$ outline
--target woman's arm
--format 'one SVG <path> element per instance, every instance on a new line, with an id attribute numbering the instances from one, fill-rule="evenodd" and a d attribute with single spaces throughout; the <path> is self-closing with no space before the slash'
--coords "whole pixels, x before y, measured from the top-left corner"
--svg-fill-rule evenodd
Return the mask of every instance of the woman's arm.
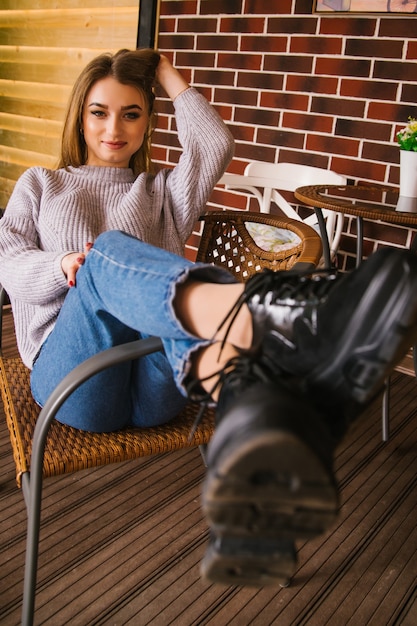
<path id="1" fill-rule="evenodd" d="M 36 304 L 44 304 L 64 294 L 67 290 L 66 279 L 61 266 L 62 257 L 69 252 L 47 251 L 41 249 L 36 224 L 42 193 L 42 179 L 41 168 L 29 168 L 17 182 L 3 217 L 0 221 L 0 282 L 11 296 L 25 302 Z"/>
<path id="2" fill-rule="evenodd" d="M 184 91 L 189 88 L 189 84 L 176 68 L 175 69 L 166 56 L 162 55 L 156 71 L 156 80 L 161 86 L 173 102 L 177 96 Z"/>
<path id="3" fill-rule="evenodd" d="M 187 82 L 172 72 L 167 70 L 166 81 L 172 94 L 175 94 L 174 104 L 178 137 L 182 150 L 178 163 L 165 179 L 166 189 L 163 211 L 170 213 L 178 235 L 184 244 L 189 236 L 197 219 L 205 210 L 206 204 L 216 184 L 223 174 L 233 156 L 234 148 L 234 139 L 226 125 L 212 105 L 195 88 L 190 88 Z"/>

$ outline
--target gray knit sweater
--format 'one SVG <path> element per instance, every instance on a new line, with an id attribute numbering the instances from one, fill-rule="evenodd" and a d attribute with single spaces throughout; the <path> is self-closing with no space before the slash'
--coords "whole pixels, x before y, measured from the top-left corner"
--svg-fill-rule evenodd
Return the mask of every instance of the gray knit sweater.
<path id="1" fill-rule="evenodd" d="M 152 244 L 183 255 L 184 246 L 216 183 L 226 168 L 233 154 L 234 140 L 222 120 L 201 94 L 191 87 L 178 96 L 174 102 L 179 140 L 183 149 L 179 162 L 174 169 L 163 169 L 154 176 L 142 174 L 135 178 L 131 169 L 85 166 L 51 171 L 40 167 L 29 168 L 17 182 L 0 225 L 0 281 L 9 295 L 12 304 L 19 350 L 25 364 L 29 367 L 43 342 L 52 329 L 69 287 L 61 268 L 61 259 L 70 252 L 83 251 L 86 242 L 93 242 L 100 233 L 109 230 L 121 230 Z"/>

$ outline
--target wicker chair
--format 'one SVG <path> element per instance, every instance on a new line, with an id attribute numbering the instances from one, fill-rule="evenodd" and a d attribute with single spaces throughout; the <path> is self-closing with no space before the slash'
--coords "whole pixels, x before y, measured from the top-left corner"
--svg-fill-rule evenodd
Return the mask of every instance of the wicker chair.
<path id="1" fill-rule="evenodd" d="M 198 409 L 197 405 L 189 404 L 184 411 L 168 424 L 153 428 L 128 428 L 112 433 L 93 433 L 81 431 L 61 424 L 54 420 L 56 412 L 68 396 L 83 382 L 96 373 L 114 364 L 137 358 L 162 349 L 162 342 L 157 336 L 112 348 L 92 357 L 73 370 L 56 388 L 41 411 L 34 401 L 30 391 L 29 372 L 20 359 L 0 356 L 0 386 L 16 467 L 17 485 L 22 488 L 28 512 L 28 523 L 22 622 L 26 626 L 32 624 L 34 616 L 42 487 L 43 478 L 64 474 L 92 467 L 194 446 L 203 446 L 209 442 L 213 429 L 213 412 L 209 412 L 190 439 L 190 432 Z M 294 220 L 282 219 L 267 215 L 233 212 L 206 213 L 202 218 L 204 225 L 197 260 L 216 263 L 228 267 L 241 281 L 264 268 L 285 269 L 296 265 L 303 269 L 314 269 L 320 258 L 322 250 L 320 238 L 312 228 Z M 291 247 L 273 252 L 262 250 L 251 237 L 246 227 L 248 222 L 266 225 L 290 231 L 299 239 Z M 2 309 L 5 301 L 5 290 L 0 287 L 0 303 Z"/>

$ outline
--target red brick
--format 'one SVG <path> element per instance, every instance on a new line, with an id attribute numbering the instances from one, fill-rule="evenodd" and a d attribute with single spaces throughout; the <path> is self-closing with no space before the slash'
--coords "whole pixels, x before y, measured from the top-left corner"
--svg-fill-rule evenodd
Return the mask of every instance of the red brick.
<path id="1" fill-rule="evenodd" d="M 306 18 L 294 17 L 279 17 L 277 18 L 273 17 L 269 18 L 267 32 L 270 33 L 309 34 L 314 34 L 316 31 L 318 18 L 310 16 Z"/>
<path id="2" fill-rule="evenodd" d="M 407 243 L 408 228 L 398 227 L 394 225 L 367 220 L 364 220 L 364 235 L 370 239 L 377 241 L 388 241 L 394 244 L 405 247 Z"/>
<path id="3" fill-rule="evenodd" d="M 335 135 L 340 136 L 354 137 L 360 139 L 371 139 L 382 141 L 389 141 L 391 136 L 391 125 L 361 120 L 356 120 L 344 118 L 339 118 L 336 123 Z"/>
<path id="4" fill-rule="evenodd" d="M 232 209 L 247 210 L 248 204 L 248 196 L 243 193 L 238 193 L 230 191 L 221 191 L 215 190 L 210 197 L 210 201 L 218 205 Z"/>
<path id="5" fill-rule="evenodd" d="M 366 140 L 363 145 L 362 152 L 363 158 L 371 160 L 373 159 L 382 162 L 390 163 L 394 163 L 399 162 L 399 149 L 397 144 L 393 142 L 392 144 L 373 143 Z"/>
<path id="6" fill-rule="evenodd" d="M 255 131 L 254 127 L 241 125 L 235 125 L 229 127 L 236 141 L 240 141 L 253 142 L 255 137 Z"/>
<path id="7" fill-rule="evenodd" d="M 405 123 L 410 115 L 410 105 L 398 104 L 394 102 L 389 103 L 375 102 L 371 102 L 369 105 L 368 114 L 368 118 L 372 119 L 396 122 L 401 123 Z"/>
<path id="8" fill-rule="evenodd" d="M 333 129 L 333 121 L 331 117 L 317 115 L 303 114 L 292 112 L 284 112 L 283 116 L 282 127 L 286 128 L 290 128 L 307 130 L 331 134 Z"/>
<path id="9" fill-rule="evenodd" d="M 279 153 L 279 157 L 278 161 L 281 162 L 296 163 L 314 166 L 316 167 L 327 168 L 329 167 L 329 160 L 328 155 L 311 153 L 304 151 L 293 150 L 283 149 L 280 148 Z"/>
<path id="10" fill-rule="evenodd" d="M 367 37 L 371 37 L 375 35 L 378 22 L 375 17 L 369 18 L 340 17 L 341 16 L 335 17 L 325 16 L 321 18 L 320 27 L 320 34 L 335 34 Z"/>
<path id="11" fill-rule="evenodd" d="M 180 150 L 175 150 L 171 148 L 168 152 L 168 158 L 169 162 L 173 165 L 175 165 L 177 164 L 182 153 L 182 151 Z"/>
<path id="12" fill-rule="evenodd" d="M 280 119 L 280 113 L 275 109 L 270 110 L 263 108 L 262 109 L 256 108 L 245 108 L 237 107 L 235 112 L 234 121 L 240 123 L 261 126 L 269 126 L 274 127 L 278 126 Z"/>
<path id="13" fill-rule="evenodd" d="M 365 109 L 365 102 L 361 100 L 351 100 L 333 97 L 318 96 L 314 96 L 312 100 L 311 111 L 324 114 L 342 116 L 363 118 Z"/>
<path id="14" fill-rule="evenodd" d="M 175 18 L 165 18 L 161 17 L 158 23 L 159 34 L 167 32 L 167 33 L 171 33 L 175 31 L 176 22 Z"/>
<path id="15" fill-rule="evenodd" d="M 200 15 L 215 14 L 213 15 L 222 14 L 241 14 L 242 4 L 241 0 L 200 0 Z"/>
<path id="16" fill-rule="evenodd" d="M 197 17 L 181 18 L 178 21 L 178 32 L 185 33 L 200 33 L 202 32 L 207 33 L 211 32 L 216 34 L 217 28 L 217 18 L 203 18 L 195 16 Z"/>
<path id="17" fill-rule="evenodd" d="M 257 106 L 257 92 L 255 91 L 240 90 L 234 89 L 225 89 L 219 88 L 215 90 L 214 102 L 217 102 L 237 104 L 248 106 Z"/>
<path id="18" fill-rule="evenodd" d="M 370 79 L 341 78 L 340 95 L 343 96 L 359 97 L 371 99 L 390 100 L 395 100 L 397 91 L 398 84 L 395 82 L 379 81 Z"/>
<path id="19" fill-rule="evenodd" d="M 291 37 L 290 48 L 290 52 L 293 53 L 320 54 L 341 54 L 343 42 L 342 38 L 325 38 L 318 36 L 307 37 L 301 36 L 303 37 Z"/>
<path id="20" fill-rule="evenodd" d="M 158 39 L 158 44 L 161 49 L 172 49 L 176 50 L 193 48 L 194 43 L 194 35 L 189 35 L 170 33 L 160 33 Z"/>
<path id="21" fill-rule="evenodd" d="M 160 115 L 172 116 L 174 114 L 174 110 L 172 102 L 168 99 L 158 98 L 156 104 L 157 110 Z"/>
<path id="22" fill-rule="evenodd" d="M 197 35 L 196 49 L 201 50 L 214 50 L 218 51 L 223 50 L 236 50 L 238 45 L 238 37 L 229 35 Z"/>
<path id="23" fill-rule="evenodd" d="M 280 129 L 272 129 L 260 128 L 257 135 L 258 142 L 269 145 L 296 148 L 301 150 L 304 146 L 304 140 L 305 134 L 301 132 L 293 132 Z"/>
<path id="24" fill-rule="evenodd" d="M 242 51 L 259 52 L 275 52 L 273 53 L 285 52 L 287 48 L 288 38 L 284 36 L 247 35 L 243 35 L 241 39 L 241 44 L 240 48 Z"/>
<path id="25" fill-rule="evenodd" d="M 215 53 L 205 52 L 189 51 L 185 52 L 179 51 L 176 56 L 176 60 L 177 66 L 182 67 L 215 67 Z"/>
<path id="26" fill-rule="evenodd" d="M 379 37 L 397 37 L 402 39 L 406 39 L 411 38 L 411 31 L 415 31 L 416 24 L 413 17 L 405 17 L 401 18 L 395 17 L 395 19 L 389 18 L 381 20 L 381 24 L 379 30 Z"/>
<path id="27" fill-rule="evenodd" d="M 400 61 L 376 61 L 373 76 L 376 78 L 380 78 L 401 81 L 410 81 L 415 82 L 417 71 L 417 63 Z"/>
<path id="28" fill-rule="evenodd" d="M 262 55 L 258 54 L 250 54 L 244 55 L 237 53 L 220 53 L 218 56 L 217 67 L 222 68 L 243 69 L 259 71 L 261 69 L 262 59 Z"/>
<path id="29" fill-rule="evenodd" d="M 367 162 L 362 159 L 356 159 L 356 160 L 334 156 L 331 161 L 331 169 L 340 173 L 350 178 L 357 179 L 366 179 L 366 180 L 383 182 L 385 180 L 386 166 L 387 165 L 373 162 Z"/>
<path id="30" fill-rule="evenodd" d="M 399 185 L 399 180 L 400 168 L 391 166 L 389 170 L 389 175 L 388 180 L 389 184 L 395 185 Z"/>
<path id="31" fill-rule="evenodd" d="M 279 71 L 293 73 L 309 73 L 312 71 L 313 61 L 313 57 L 301 55 L 300 56 L 288 55 L 269 55 L 265 57 L 264 69 L 267 71 Z"/>
<path id="32" fill-rule="evenodd" d="M 265 22 L 265 18 L 258 18 L 241 16 L 243 17 L 231 17 L 221 18 L 220 23 L 220 32 L 233 33 L 262 33 L 264 30 Z"/>
<path id="33" fill-rule="evenodd" d="M 417 59 L 417 41 L 415 40 L 413 41 L 408 41 L 406 58 L 409 59 Z"/>
<path id="34" fill-rule="evenodd" d="M 237 87 L 252 88 L 263 90 L 269 89 L 277 91 L 283 88 L 283 75 L 271 74 L 264 72 L 249 73 L 247 72 L 240 72 L 238 75 Z"/>
<path id="35" fill-rule="evenodd" d="M 356 38 L 352 39 L 347 39 L 346 44 L 345 55 L 354 56 L 376 58 L 402 58 L 404 42 L 399 40 L 377 39 L 363 38 L 365 39 Z"/>
<path id="36" fill-rule="evenodd" d="M 166 147 L 153 145 L 152 148 L 151 155 L 152 159 L 154 162 L 167 163 L 167 152 Z"/>
<path id="37" fill-rule="evenodd" d="M 156 144 L 163 145 L 169 147 L 178 147 L 179 145 L 177 134 L 163 131 L 156 129 L 153 135 L 153 143 Z"/>
<path id="38" fill-rule="evenodd" d="M 197 0 L 163 0 L 160 4 L 160 15 L 180 15 L 189 14 L 193 15 L 196 14 L 197 8 Z"/>
<path id="39" fill-rule="evenodd" d="M 233 108 L 233 107 L 224 105 L 214 104 L 214 107 L 217 111 L 222 119 L 227 122 L 232 120 Z"/>
<path id="40" fill-rule="evenodd" d="M 401 100 L 404 102 L 409 102 L 414 104 L 414 106 L 417 102 L 417 84 L 415 83 L 413 84 L 404 84 L 402 87 L 401 96 Z M 413 116 L 417 117 L 417 113 Z"/>
<path id="41" fill-rule="evenodd" d="M 331 136 L 311 134 L 308 134 L 306 140 L 306 149 L 319 152 L 324 152 L 330 154 L 342 154 L 348 156 L 358 156 L 360 143 L 359 141 L 354 139 L 338 138 Z"/>
<path id="42" fill-rule="evenodd" d="M 338 87 L 338 78 L 333 77 L 329 77 L 306 75 L 288 74 L 285 88 L 289 91 L 297 91 L 311 93 L 336 94 Z"/>
<path id="43" fill-rule="evenodd" d="M 267 92 L 261 95 L 260 103 L 262 107 L 271 108 L 308 111 L 309 97 L 306 95 L 286 93 L 287 92 L 269 93 Z"/>
<path id="44" fill-rule="evenodd" d="M 234 83 L 235 74 L 231 71 L 220 70 L 216 69 L 200 69 L 195 70 L 194 75 L 194 84 L 196 85 L 200 84 L 211 85 L 228 85 L 232 86 Z"/>
<path id="45" fill-rule="evenodd" d="M 310 15 L 312 11 L 312 4 L 311 0 L 295 0 L 295 3 L 294 14 L 305 14 Z"/>
<path id="46" fill-rule="evenodd" d="M 351 76 L 360 77 L 358 76 L 368 77 L 371 69 L 371 61 L 366 59 L 349 59 L 341 57 L 340 58 L 322 57 L 318 57 L 315 70 L 315 74 L 328 74 L 340 76 Z"/>
<path id="47" fill-rule="evenodd" d="M 238 158 L 245 159 L 248 161 L 252 161 L 257 160 L 261 161 L 274 162 L 275 156 L 275 148 L 267 146 L 256 144 L 245 144 L 237 143 L 235 150 L 235 156 Z"/>
<path id="48" fill-rule="evenodd" d="M 271 0 L 246 0 L 245 5 L 245 12 L 249 14 L 270 14 L 272 13 L 291 14 L 292 0 L 279 0 L 271 11 Z"/>

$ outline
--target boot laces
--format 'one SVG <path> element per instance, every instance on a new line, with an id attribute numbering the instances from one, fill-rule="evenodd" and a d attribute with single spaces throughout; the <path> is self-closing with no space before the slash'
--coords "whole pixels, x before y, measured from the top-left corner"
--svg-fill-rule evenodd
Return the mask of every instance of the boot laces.
<path id="1" fill-rule="evenodd" d="M 317 306 L 326 299 L 328 293 L 337 277 L 337 271 L 333 269 L 316 270 L 313 276 L 311 272 L 301 273 L 295 270 L 275 271 L 265 268 L 263 271 L 253 276 L 247 283 L 244 291 L 217 329 L 216 334 L 227 324 L 226 330 L 222 343 L 222 349 L 226 342 L 231 328 L 237 316 L 243 305 L 249 302 L 253 298 L 257 296 L 259 304 L 268 300 L 268 304 L 282 304 L 288 307 Z"/>
<path id="2" fill-rule="evenodd" d="M 191 429 L 189 436 L 189 442 L 195 433 L 198 426 L 200 424 L 209 405 L 213 403 L 213 395 L 217 389 L 221 389 L 227 380 L 227 385 L 241 387 L 244 381 L 245 386 L 250 386 L 258 381 L 269 382 L 272 380 L 272 373 L 269 369 L 267 363 L 267 359 L 262 365 L 256 355 L 250 353 L 246 353 L 231 358 L 221 369 L 207 377 L 194 381 L 190 385 L 187 389 L 187 394 L 191 401 L 200 402 L 200 407 Z M 193 387 L 200 387 L 201 383 L 214 376 L 216 376 L 216 380 L 210 390 L 202 393 L 198 391 L 194 392 Z"/>
<path id="3" fill-rule="evenodd" d="M 309 273 L 301 273 L 295 270 L 277 271 L 265 269 L 261 272 L 254 275 L 246 285 L 244 291 L 217 329 L 215 335 L 227 324 L 225 334 L 221 344 L 220 353 L 226 342 L 231 328 L 242 306 L 256 296 L 263 302 L 273 294 L 272 302 L 297 307 L 309 304 L 313 306 L 317 305 L 325 299 L 337 276 L 337 270 L 316 270 L 313 276 Z M 193 402 L 199 402 L 201 406 L 191 429 L 189 437 L 189 442 L 203 418 L 207 408 L 213 401 L 213 393 L 227 381 L 229 385 L 242 384 L 243 379 L 247 385 L 260 381 L 269 382 L 276 376 L 277 362 L 269 363 L 269 357 L 264 353 L 262 361 L 259 357 L 259 350 L 248 350 L 243 353 L 230 359 L 220 370 L 202 379 L 193 381 L 187 389 L 187 395 Z M 213 377 L 218 376 L 210 391 L 201 392 L 201 383 Z"/>

